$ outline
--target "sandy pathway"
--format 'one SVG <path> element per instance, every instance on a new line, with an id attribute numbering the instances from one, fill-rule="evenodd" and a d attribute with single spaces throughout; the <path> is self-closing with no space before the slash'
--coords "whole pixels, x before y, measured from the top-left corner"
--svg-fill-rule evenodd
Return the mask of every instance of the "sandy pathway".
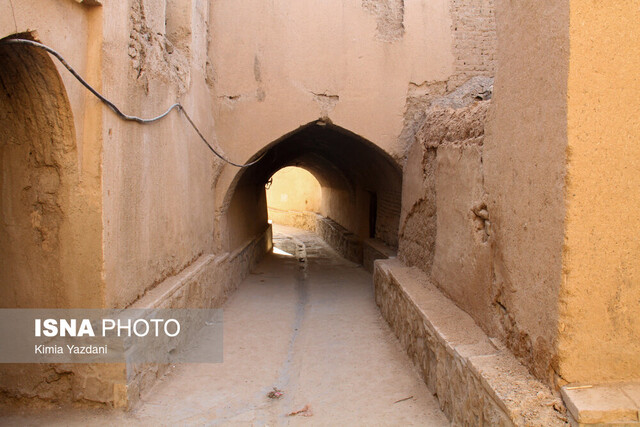
<path id="1" fill-rule="evenodd" d="M 5 424 L 114 425 L 313 425 L 412 425 L 445 426 L 448 422 L 379 313 L 373 299 L 371 276 L 360 267 L 341 258 L 315 235 L 290 228 L 276 227 L 274 242 L 285 251 L 268 256 L 240 286 L 224 306 L 224 362 L 220 364 L 186 364 L 178 366 L 149 392 L 135 410 L 127 414 L 89 411 L 50 411 L 28 416 L 15 414 L 0 418 L 0 424 Z M 271 399 L 266 396 L 273 386 L 285 392 L 280 399 Z M 311 410 L 296 416 L 286 415 L 308 406 Z"/>

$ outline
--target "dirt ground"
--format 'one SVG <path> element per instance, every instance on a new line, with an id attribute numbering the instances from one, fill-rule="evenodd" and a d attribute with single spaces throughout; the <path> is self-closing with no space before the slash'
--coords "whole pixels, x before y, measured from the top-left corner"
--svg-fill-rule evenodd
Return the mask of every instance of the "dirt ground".
<path id="1" fill-rule="evenodd" d="M 413 425 L 446 426 L 448 422 L 379 313 L 373 298 L 371 277 L 362 267 L 344 260 L 315 234 L 291 228 L 274 226 L 275 249 L 240 286 L 224 306 L 224 362 L 219 364 L 180 364 L 145 395 L 141 403 L 129 413 L 88 410 L 51 410 L 34 413 L 17 412 L 0 415 L 0 425 L 243 425 L 260 426 L 291 425 Z M 283 392 L 281 397 L 273 399 L 267 396 L 274 387 Z M 303 410 L 298 415 L 288 415 Z"/>

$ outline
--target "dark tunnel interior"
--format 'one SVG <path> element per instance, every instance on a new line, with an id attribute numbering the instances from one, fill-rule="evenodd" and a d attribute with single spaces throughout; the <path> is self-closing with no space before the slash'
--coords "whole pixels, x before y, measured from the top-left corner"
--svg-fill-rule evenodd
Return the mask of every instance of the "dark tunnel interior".
<path id="1" fill-rule="evenodd" d="M 342 128 L 320 120 L 306 125 L 272 143 L 254 157 L 264 156 L 258 163 L 240 171 L 234 180 L 226 199 L 229 242 L 228 249 L 232 250 L 264 230 L 267 225 L 267 212 L 265 184 L 274 173 L 287 166 L 296 166 L 306 169 L 316 177 L 322 188 L 322 200 L 320 214 L 333 220 L 362 239 L 373 237 L 392 247 L 397 247 L 401 200 L 402 172 L 400 167 L 388 154 L 371 142 Z"/>

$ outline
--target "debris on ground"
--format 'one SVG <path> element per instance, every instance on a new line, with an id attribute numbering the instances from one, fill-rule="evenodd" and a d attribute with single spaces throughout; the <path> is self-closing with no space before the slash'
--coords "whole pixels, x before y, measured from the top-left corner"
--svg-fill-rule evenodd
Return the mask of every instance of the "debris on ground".
<path id="1" fill-rule="evenodd" d="M 268 393 L 267 396 L 268 398 L 273 399 L 277 399 L 281 398 L 284 394 L 284 391 L 277 389 L 279 388 L 273 387 L 273 390 Z"/>
<path id="2" fill-rule="evenodd" d="M 296 416 L 298 415 L 308 417 L 313 416 L 313 414 L 310 405 L 306 404 L 302 409 L 289 413 L 288 416 Z"/>
<path id="3" fill-rule="evenodd" d="M 405 398 L 403 398 L 398 400 L 394 402 L 394 404 L 408 400 L 413 398 L 414 397 L 413 395 Z"/>

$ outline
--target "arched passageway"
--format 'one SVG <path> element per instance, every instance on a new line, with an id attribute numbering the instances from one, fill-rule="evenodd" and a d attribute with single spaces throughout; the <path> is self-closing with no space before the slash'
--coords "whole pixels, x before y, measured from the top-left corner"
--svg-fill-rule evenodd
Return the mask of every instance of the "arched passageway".
<path id="1" fill-rule="evenodd" d="M 321 121 L 308 124 L 272 143 L 254 157 L 264 156 L 259 162 L 237 174 L 226 196 L 223 211 L 226 217 L 228 249 L 232 250 L 262 232 L 267 225 L 267 206 L 265 192 L 265 184 L 276 171 L 288 166 L 301 167 L 313 174 L 320 184 L 322 195 L 319 212 L 323 217 L 330 218 L 360 239 L 375 238 L 392 247 L 397 246 L 401 196 L 402 174 L 399 165 L 386 153 L 374 144 L 338 126 Z"/>

